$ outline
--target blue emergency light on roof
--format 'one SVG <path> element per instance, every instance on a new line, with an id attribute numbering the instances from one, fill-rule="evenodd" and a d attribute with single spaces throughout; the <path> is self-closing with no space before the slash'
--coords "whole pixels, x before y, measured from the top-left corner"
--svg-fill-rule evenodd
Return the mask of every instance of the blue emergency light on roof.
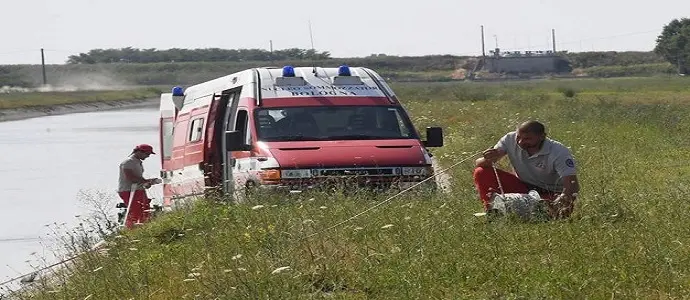
<path id="1" fill-rule="evenodd" d="M 294 67 L 287 65 L 289 66 L 284 66 L 282 72 L 283 77 L 295 77 L 295 74 Z"/>
<path id="2" fill-rule="evenodd" d="M 350 70 L 348 65 L 343 64 L 345 65 L 341 65 L 338 69 L 338 76 L 351 76 Z"/>
<path id="3" fill-rule="evenodd" d="M 176 86 L 172 89 L 172 92 L 173 96 L 184 96 L 184 92 L 182 87 Z"/>

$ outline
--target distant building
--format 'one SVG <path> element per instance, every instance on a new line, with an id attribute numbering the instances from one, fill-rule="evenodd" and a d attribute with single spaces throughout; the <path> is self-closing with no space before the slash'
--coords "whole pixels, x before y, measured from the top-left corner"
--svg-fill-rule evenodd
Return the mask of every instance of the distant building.
<path id="1" fill-rule="evenodd" d="M 569 61 L 550 50 L 544 51 L 524 51 L 526 52 L 514 51 L 500 52 L 499 48 L 489 51 L 492 55 L 486 56 L 484 64 L 485 69 L 492 73 L 567 73 L 572 71 Z"/>

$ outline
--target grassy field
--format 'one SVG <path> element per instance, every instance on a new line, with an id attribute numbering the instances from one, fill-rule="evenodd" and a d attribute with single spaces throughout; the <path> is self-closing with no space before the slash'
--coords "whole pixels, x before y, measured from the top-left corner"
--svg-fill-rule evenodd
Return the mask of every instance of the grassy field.
<path id="1" fill-rule="evenodd" d="M 135 100 L 160 97 L 160 90 L 153 88 L 142 88 L 138 89 L 117 91 L 86 91 L 64 92 L 44 92 L 0 93 L 0 109 L 5 109 L 27 107 L 39 107 L 66 104 L 110 101 L 129 100 Z"/>
<path id="2" fill-rule="evenodd" d="M 433 195 L 417 190 L 382 204 L 388 195 L 325 193 L 298 194 L 293 196 L 259 195 L 244 205 L 220 205 L 210 201 L 163 216 L 145 227 L 108 240 L 107 255 L 86 254 L 61 286 L 40 289 L 32 299 L 133 299 L 328 298 L 356 299 L 373 298 L 400 299 L 438 298 L 561 299 L 675 299 L 690 296 L 690 204 L 688 200 L 690 167 L 687 162 L 690 130 L 690 81 L 682 78 L 588 80 L 494 83 L 395 84 L 395 88 L 422 132 L 424 126 L 439 125 L 445 127 L 446 147 L 433 151 L 443 166 L 466 160 L 451 170 L 454 193 Z M 472 183 L 472 154 L 492 146 L 501 136 L 526 119 L 543 120 L 551 137 L 571 147 L 576 159 L 582 188 L 574 215 L 567 220 L 544 223 L 524 223 L 509 219 L 489 223 L 471 214 L 482 209 Z M 378 203 L 378 208 L 330 230 L 324 230 Z"/>

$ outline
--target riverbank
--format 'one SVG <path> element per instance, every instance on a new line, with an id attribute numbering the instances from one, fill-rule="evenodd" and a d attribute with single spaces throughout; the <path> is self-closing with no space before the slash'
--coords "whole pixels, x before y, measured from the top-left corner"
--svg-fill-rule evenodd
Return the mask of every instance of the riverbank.
<path id="1" fill-rule="evenodd" d="M 114 100 L 93 102 L 49 105 L 4 109 L 0 109 L 0 122 L 13 121 L 38 117 L 76 113 L 81 113 L 99 111 L 121 109 L 144 108 L 154 108 L 159 106 L 159 98 L 148 98 L 146 99 L 124 100 Z"/>
<path id="2" fill-rule="evenodd" d="M 0 122 L 47 116 L 108 110 L 149 107 L 157 107 L 161 91 L 153 87 L 141 87 L 127 90 L 75 91 L 24 92 L 4 93 L 0 94 Z"/>

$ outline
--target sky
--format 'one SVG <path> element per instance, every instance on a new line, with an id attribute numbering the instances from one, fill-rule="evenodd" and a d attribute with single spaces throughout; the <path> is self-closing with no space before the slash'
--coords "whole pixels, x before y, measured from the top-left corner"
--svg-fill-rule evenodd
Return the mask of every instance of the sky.
<path id="1" fill-rule="evenodd" d="M 463 1 L 459 0 L 391 1 L 353 0 L 344 1 L 284 0 L 237 1 L 127 0 L 114 1 L 96 0 L 26 0 L 18 1 L 2 0 L 0 64 L 41 64 L 40 48 L 45 48 L 46 64 L 63 64 L 68 56 L 87 52 L 92 49 L 121 48 L 125 47 L 166 49 L 173 48 L 268 48 L 271 40 L 275 49 L 296 48 L 311 48 L 309 23 L 313 34 L 314 48 L 319 51 L 329 51 L 333 57 L 358 57 L 378 53 L 393 55 L 423 55 L 436 54 L 481 55 L 481 26 L 484 26 L 486 52 L 498 46 L 502 51 L 525 50 L 548 50 L 552 49 L 551 30 L 555 28 L 556 48 L 572 52 L 613 50 L 620 51 L 633 50 L 648 51 L 654 48 L 656 39 L 665 24 L 676 18 L 689 17 L 690 0 L 664 0 L 637 2 L 618 0 L 589 0 L 571 1 L 523 0 Z"/>

